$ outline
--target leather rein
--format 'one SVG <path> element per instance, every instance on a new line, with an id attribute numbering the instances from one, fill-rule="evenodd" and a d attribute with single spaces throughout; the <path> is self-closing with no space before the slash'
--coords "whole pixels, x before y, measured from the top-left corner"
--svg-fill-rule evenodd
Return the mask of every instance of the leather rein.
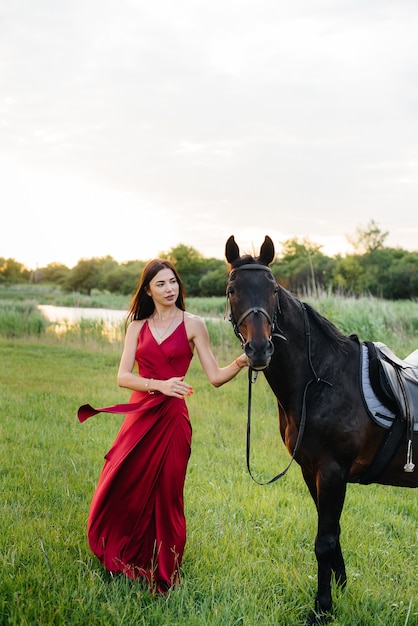
<path id="1" fill-rule="evenodd" d="M 332 384 L 320 378 L 317 374 L 313 365 L 311 355 L 311 336 L 309 320 L 305 305 L 301 302 L 299 302 L 303 312 L 309 364 L 314 377 L 307 382 L 303 393 L 301 419 L 300 420 L 298 434 L 291 458 L 287 466 L 270 480 L 263 482 L 258 481 L 254 476 L 251 470 L 250 456 L 251 454 L 251 422 L 252 388 L 257 379 L 258 371 L 250 367 L 248 371 L 248 392 L 247 415 L 246 456 L 247 469 L 253 481 L 260 485 L 264 486 L 275 482 L 284 476 L 290 468 L 300 447 L 304 432 L 306 423 L 307 412 L 306 407 L 306 398 L 308 390 L 311 384 L 322 382 L 331 386 Z M 249 315 L 261 313 L 266 317 L 271 329 L 270 341 L 275 336 L 287 341 L 286 337 L 277 325 L 277 316 L 281 312 L 278 294 L 279 294 L 279 286 L 276 287 L 277 300 L 273 317 L 262 307 L 254 307 L 247 310 L 243 313 L 236 323 L 231 310 L 229 318 L 234 330 L 235 334 L 240 341 L 244 350 L 246 340 L 240 332 L 239 328 L 243 322 Z M 273 278 L 270 268 L 260 264 L 255 263 L 253 264 L 246 264 L 232 270 L 230 276 L 235 272 L 242 270 L 264 270 L 270 272 Z M 227 289 L 227 301 L 229 301 L 228 287 Z"/>

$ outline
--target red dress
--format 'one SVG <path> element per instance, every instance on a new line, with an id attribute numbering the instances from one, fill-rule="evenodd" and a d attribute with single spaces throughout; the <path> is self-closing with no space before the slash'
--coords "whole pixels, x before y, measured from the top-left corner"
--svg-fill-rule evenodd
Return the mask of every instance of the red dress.
<path id="1" fill-rule="evenodd" d="M 78 413 L 80 422 L 101 411 L 127 414 L 111 449 L 105 456 L 105 461 L 92 502 L 88 519 L 88 538 L 91 549 L 109 571 L 122 573 L 131 578 L 145 577 L 150 589 L 163 592 L 179 582 L 179 574 L 186 538 L 183 491 L 188 461 L 190 455 L 192 430 L 185 401 L 158 393 L 133 392 L 129 404 L 94 409 L 89 405 L 81 406 Z M 139 333 L 136 357 L 140 376 L 162 380 L 185 375 L 190 364 L 192 354 L 183 321 L 162 343 L 158 344 L 145 321 Z"/>

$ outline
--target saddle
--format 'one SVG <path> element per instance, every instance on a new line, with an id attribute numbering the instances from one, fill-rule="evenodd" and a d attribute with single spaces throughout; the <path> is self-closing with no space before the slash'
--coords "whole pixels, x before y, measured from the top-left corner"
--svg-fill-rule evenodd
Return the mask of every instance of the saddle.
<path id="1" fill-rule="evenodd" d="M 407 460 L 403 471 L 410 472 L 414 471 L 414 465 L 412 461 L 412 445 L 414 433 L 418 433 L 418 349 L 403 360 L 397 357 L 385 344 L 378 342 L 364 342 L 361 352 L 361 387 L 364 402 L 369 414 L 378 425 L 389 430 L 371 466 L 356 482 L 367 484 L 374 481 L 392 459 L 405 433 L 407 437 Z"/>
<path id="2" fill-rule="evenodd" d="M 385 344 L 378 342 L 365 342 L 369 354 L 370 382 L 377 395 L 382 401 L 400 420 L 405 422 L 410 428 L 411 432 L 418 431 L 418 350 L 416 350 L 404 360 L 397 357 Z"/>

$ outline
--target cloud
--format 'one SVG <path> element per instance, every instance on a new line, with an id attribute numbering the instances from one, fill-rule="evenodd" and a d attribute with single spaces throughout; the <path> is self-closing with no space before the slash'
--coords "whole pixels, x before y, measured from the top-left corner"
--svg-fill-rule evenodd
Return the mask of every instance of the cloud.
<path id="1" fill-rule="evenodd" d="M 171 1 L 81 0 L 63 4 L 50 0 L 18 0 L 3 7 L 0 29 L 0 111 L 0 153 L 20 170 L 21 186 L 32 190 L 32 211 L 43 216 L 50 187 L 79 189 L 76 204 L 98 221 L 104 203 L 120 217 L 120 205 L 126 203 L 126 216 L 139 232 L 144 228 L 142 207 L 152 206 L 160 223 L 146 222 L 149 237 L 159 246 L 161 223 L 169 224 L 172 245 L 186 242 L 205 252 L 224 247 L 224 234 L 241 227 L 296 236 L 341 237 L 373 218 L 397 241 L 416 250 L 416 238 L 399 233 L 401 228 L 412 229 L 416 219 L 417 106 L 417 54 L 418 6 L 410 0 L 285 1 L 269 0 L 191 0 Z M 4 185 L 0 192 L 1 206 L 16 206 L 17 200 L 7 196 Z M 78 240 L 78 255 L 88 255 L 87 241 Z M 90 189 L 101 198 L 92 203 Z M 22 198 L 21 215 L 29 210 Z M 114 245 L 104 234 L 111 254 Z"/>

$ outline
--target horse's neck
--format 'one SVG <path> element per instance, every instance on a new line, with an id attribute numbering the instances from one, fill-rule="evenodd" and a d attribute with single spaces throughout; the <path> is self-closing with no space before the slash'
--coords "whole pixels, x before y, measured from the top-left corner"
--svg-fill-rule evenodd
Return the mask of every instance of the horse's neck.
<path id="1" fill-rule="evenodd" d="M 347 374 L 349 370 L 354 382 L 356 377 L 359 360 L 359 343 L 351 338 L 343 335 L 326 319 L 315 312 L 311 313 L 312 309 L 301 302 L 285 291 L 281 295 L 281 304 L 276 323 L 287 340 L 276 338 L 274 342 L 275 348 L 266 377 L 273 391 L 283 405 L 297 405 L 305 389 L 310 382 L 317 381 L 330 382 L 342 368 Z"/>
<path id="2" fill-rule="evenodd" d="M 278 312 L 277 321 L 278 325 L 283 332 L 283 334 L 286 339 L 286 344 L 285 348 L 286 358 L 291 358 L 294 353 L 297 365 L 300 359 L 299 354 L 306 349 L 307 332 L 310 332 L 309 325 L 309 320 L 303 304 L 288 292 L 283 289 L 284 293 L 281 295 L 280 308 Z"/>
<path id="3" fill-rule="evenodd" d="M 307 321 L 301 303 L 285 291 L 281 300 L 280 307 L 277 317 L 277 336 L 273 338 L 275 347 L 270 366 L 266 373 L 266 377 L 276 396 L 283 402 L 287 396 L 292 395 L 293 390 L 298 390 L 308 376 L 312 375 L 309 363 L 309 349 Z"/>

